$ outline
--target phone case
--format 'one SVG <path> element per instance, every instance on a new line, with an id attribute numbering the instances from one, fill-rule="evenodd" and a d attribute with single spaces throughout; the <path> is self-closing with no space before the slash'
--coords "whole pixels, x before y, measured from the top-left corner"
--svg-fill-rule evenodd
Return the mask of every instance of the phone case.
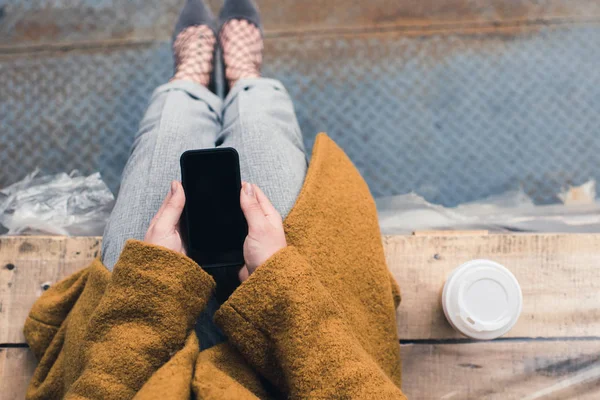
<path id="1" fill-rule="evenodd" d="M 222 148 L 216 148 L 192 150 L 185 151 L 180 158 L 180 167 L 181 171 L 182 185 L 187 196 L 185 173 L 185 158 L 191 156 L 202 154 L 206 154 L 227 152 L 234 153 L 237 166 L 237 168 L 235 168 L 237 188 L 238 192 L 241 191 L 241 177 L 239 163 L 239 153 L 233 148 L 226 147 Z M 209 264 L 204 263 L 200 266 L 204 269 L 210 269 L 226 267 L 240 267 L 244 262 L 243 257 L 234 261 Z M 188 205 L 186 202 L 181 220 L 183 239 L 187 247 L 190 232 L 189 227 L 189 222 L 187 213 Z"/>

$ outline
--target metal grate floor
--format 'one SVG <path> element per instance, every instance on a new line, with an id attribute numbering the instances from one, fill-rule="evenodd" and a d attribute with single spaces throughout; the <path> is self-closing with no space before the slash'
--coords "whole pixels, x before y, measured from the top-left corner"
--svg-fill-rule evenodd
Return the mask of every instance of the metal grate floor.
<path id="1" fill-rule="evenodd" d="M 571 26 L 506 37 L 486 35 L 440 35 L 409 37 L 394 33 L 376 33 L 332 38 L 313 36 L 272 38 L 267 39 L 264 75 L 282 80 L 291 93 L 309 149 L 317 132 L 326 131 L 342 146 L 363 173 L 375 197 L 416 191 L 431 201 L 450 206 L 521 186 L 540 203 L 554 202 L 556 190 L 568 183 L 576 184 L 593 177 L 600 180 L 600 68 L 600 26 Z M 141 44 L 4 56 L 0 57 L 0 187 L 19 179 L 39 165 L 46 172 L 66 171 L 76 168 L 85 173 L 99 170 L 113 191 L 117 191 L 121 172 L 128 155 L 133 136 L 153 88 L 169 79 L 172 66 L 169 42 Z"/>

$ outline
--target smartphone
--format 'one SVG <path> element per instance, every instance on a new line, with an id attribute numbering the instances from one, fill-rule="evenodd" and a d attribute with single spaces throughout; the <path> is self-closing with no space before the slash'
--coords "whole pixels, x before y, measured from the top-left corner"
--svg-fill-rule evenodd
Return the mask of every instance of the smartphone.
<path id="1" fill-rule="evenodd" d="M 215 148 L 213 149 L 192 150 L 182 153 L 180 160 L 182 183 L 186 198 L 186 202 L 182 219 L 182 229 L 187 248 L 188 256 L 195 261 L 204 269 L 240 266 L 244 265 L 243 244 L 248 232 L 247 224 L 240 205 L 241 182 L 238 152 L 232 148 Z"/>

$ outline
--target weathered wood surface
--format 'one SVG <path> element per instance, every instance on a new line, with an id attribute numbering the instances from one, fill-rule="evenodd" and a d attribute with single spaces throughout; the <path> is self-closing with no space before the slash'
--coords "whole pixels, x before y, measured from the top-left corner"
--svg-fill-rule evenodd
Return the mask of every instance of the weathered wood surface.
<path id="1" fill-rule="evenodd" d="M 443 237 L 395 236 L 384 237 L 384 242 L 388 266 L 398 282 L 402 292 L 402 303 L 398 311 L 398 328 L 401 339 L 444 339 L 461 337 L 450 326 L 445 319 L 441 305 L 440 298 L 444 283 L 450 272 L 463 263 L 475 259 L 486 258 L 497 262 L 508 268 L 518 278 L 523 294 L 523 310 L 519 321 L 505 337 L 600 337 L 600 235 L 583 234 L 565 235 L 522 235 L 447 236 Z"/>
<path id="2" fill-rule="evenodd" d="M 388 266 L 400 285 L 402 292 L 402 303 L 398 311 L 398 331 L 403 340 L 460 338 L 445 320 L 440 302 L 440 295 L 447 275 L 459 265 L 472 259 L 485 258 L 501 263 L 513 272 L 521 284 L 524 299 L 523 312 L 518 324 L 505 336 L 513 337 L 600 337 L 600 309 L 597 304 L 600 291 L 600 235 L 486 235 L 480 236 L 390 236 L 384 238 Z M 0 245 L 0 343 L 23 343 L 22 326 L 30 307 L 43 290 L 43 285 L 54 283 L 88 264 L 100 251 L 100 238 L 43 238 L 39 239 L 2 238 Z"/>
<path id="3" fill-rule="evenodd" d="M 599 285 L 600 235 L 575 235 L 389 236 L 383 239 L 389 266 L 402 288 L 403 301 L 398 313 L 399 331 L 404 342 L 402 349 L 404 390 L 413 399 L 600 399 L 600 320 L 597 299 Z M 461 263 L 477 258 L 488 258 L 506 265 L 519 278 L 524 294 L 523 316 L 507 337 L 517 338 L 490 342 L 471 343 L 452 340 L 459 337 L 447 324 L 439 305 L 439 297 L 446 275 Z M 44 284 L 51 284 L 86 265 L 100 252 L 100 238 L 16 238 L 0 238 L 0 343 L 16 345 L 24 343 L 21 331 L 23 322 L 31 305 L 43 291 Z M 7 398 L 22 398 L 36 362 L 27 348 L 0 348 L 0 392 L 9 394 Z"/>
<path id="4" fill-rule="evenodd" d="M 313 0 L 309 2 L 293 0 L 257 0 L 268 36 L 308 32 L 340 31 L 367 29 L 389 29 L 395 27 L 454 27 L 460 30 L 466 26 L 547 24 L 558 21 L 568 22 L 600 20 L 600 3 L 594 0 L 545 0 L 541 1 L 519 0 L 377 0 L 349 2 L 345 0 Z M 123 0 L 94 2 L 89 0 L 60 4 L 41 1 L 36 4 L 14 2 L 0 9 L 0 42 L 2 47 L 9 46 L 53 45 L 118 41 L 133 42 L 169 39 L 183 0 L 150 0 L 143 4 Z M 209 0 L 213 10 L 218 11 L 223 0 Z"/>
<path id="5" fill-rule="evenodd" d="M 22 332 L 23 324 L 31 306 L 47 287 L 89 264 L 100 252 L 100 238 L 92 237 L 73 238 L 57 237 L 32 238 L 22 237 L 1 237 L 0 242 L 0 343 L 24 343 L 24 338 Z"/>
<path id="6" fill-rule="evenodd" d="M 37 362 L 31 351 L 26 348 L 0 348 L 0 398 L 8 400 L 20 400 L 25 398 L 25 393 L 30 379 L 35 369 Z"/>
<path id="7" fill-rule="evenodd" d="M 483 399 L 530 399 L 562 399 L 592 400 L 600 397 L 600 341 L 550 342 L 520 342 L 496 342 L 457 344 L 411 344 L 402 346 L 403 372 L 403 389 L 410 399 L 476 400 Z M 12 349 L 0 349 L 0 391 L 6 399 L 23 399 L 27 383 L 34 370 L 36 362 L 29 349 L 16 348 Z"/>
<path id="8" fill-rule="evenodd" d="M 600 341 L 565 341 L 553 342 L 509 341 L 460 344 L 418 344 L 402 346 L 403 373 L 403 388 L 410 399 L 477 400 L 482 399 L 515 399 L 524 400 L 545 399 L 567 399 L 590 400 L 600 398 Z"/>

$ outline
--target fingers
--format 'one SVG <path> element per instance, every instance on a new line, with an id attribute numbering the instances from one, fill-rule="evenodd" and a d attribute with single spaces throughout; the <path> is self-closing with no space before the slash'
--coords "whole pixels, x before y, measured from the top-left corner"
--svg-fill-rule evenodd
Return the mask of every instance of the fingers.
<path id="1" fill-rule="evenodd" d="M 259 226 L 263 224 L 266 218 L 261 206 L 256 196 L 255 186 L 244 181 L 240 196 L 240 204 L 243 212 L 248 224 L 250 230 L 254 227 Z"/>
<path id="2" fill-rule="evenodd" d="M 151 227 L 154 226 L 162 214 L 163 211 L 170 199 L 172 195 L 172 184 L 171 187 L 169 191 L 165 197 L 160 207 L 155 215 L 152 219 L 149 226 Z"/>
<path id="3" fill-rule="evenodd" d="M 167 196 L 156 217 L 155 226 L 156 229 L 166 229 L 164 230 L 172 229 L 178 225 L 185 203 L 185 194 L 180 182 L 173 181 L 171 185 L 171 191 Z"/>
<path id="4" fill-rule="evenodd" d="M 244 282 L 249 276 L 250 275 L 248 269 L 246 265 L 244 265 L 240 270 L 238 274 L 238 276 L 240 280 L 240 282 Z"/>
<path id="5" fill-rule="evenodd" d="M 273 218 L 275 217 L 279 219 L 281 218 L 278 212 L 264 193 L 257 185 L 253 185 L 254 190 L 256 194 L 256 197 L 259 203 L 264 214 L 268 218 Z"/>

